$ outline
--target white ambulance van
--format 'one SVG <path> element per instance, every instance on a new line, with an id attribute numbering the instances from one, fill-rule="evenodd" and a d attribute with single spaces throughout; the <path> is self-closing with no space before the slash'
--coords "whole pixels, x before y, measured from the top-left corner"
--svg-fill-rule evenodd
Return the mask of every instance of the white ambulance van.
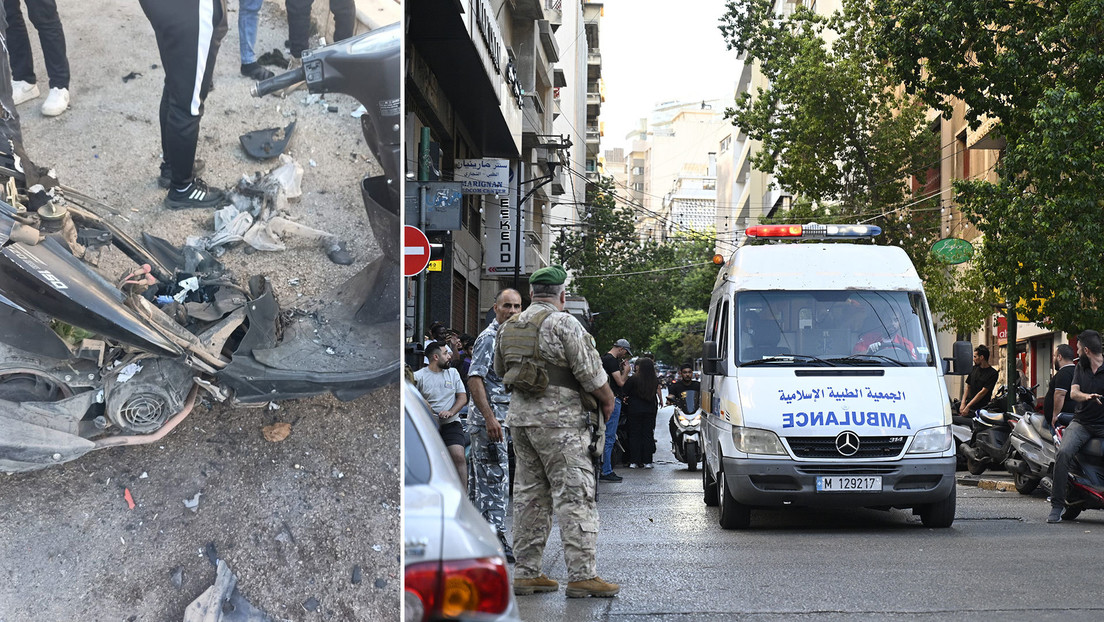
<path id="1" fill-rule="evenodd" d="M 881 233 L 874 225 L 804 225 L 763 225 L 747 229 L 750 238 L 777 240 L 767 245 L 741 245 L 721 269 L 710 301 L 702 367 L 704 501 L 708 506 L 720 505 L 720 523 L 725 529 L 749 528 L 752 509 L 790 506 L 911 508 L 926 527 L 949 527 L 955 518 L 955 448 L 952 441 L 950 404 L 931 319 L 919 275 L 902 248 L 830 240 L 860 239 Z M 969 367 L 969 353 L 956 346 L 956 365 Z M 811 239 L 824 240 L 819 243 L 794 243 Z"/>

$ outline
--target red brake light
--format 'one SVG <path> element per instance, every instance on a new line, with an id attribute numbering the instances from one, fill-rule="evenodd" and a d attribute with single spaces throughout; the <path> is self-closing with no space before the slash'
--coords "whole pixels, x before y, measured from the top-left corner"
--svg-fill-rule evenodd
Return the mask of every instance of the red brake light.
<path id="1" fill-rule="evenodd" d="M 406 608 L 409 616 L 412 605 L 422 604 L 422 617 L 413 620 L 426 620 L 437 617 L 456 618 L 471 612 L 494 614 L 504 613 L 508 609 L 511 590 L 508 573 L 504 560 L 499 557 L 451 561 L 441 563 L 431 562 L 410 565 L 405 569 Z"/>
<path id="2" fill-rule="evenodd" d="M 802 237 L 802 225 L 759 225 L 750 227 L 745 230 L 746 235 L 753 237 Z"/>

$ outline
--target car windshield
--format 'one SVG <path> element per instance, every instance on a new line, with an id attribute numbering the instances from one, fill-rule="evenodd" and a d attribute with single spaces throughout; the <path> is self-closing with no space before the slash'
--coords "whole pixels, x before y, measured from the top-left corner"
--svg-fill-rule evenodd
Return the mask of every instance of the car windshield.
<path id="1" fill-rule="evenodd" d="M 924 298 L 920 292 L 890 291 L 823 290 L 819 291 L 744 291 L 736 294 L 737 321 L 736 357 L 741 365 L 826 366 L 934 366 L 934 358 Z"/>

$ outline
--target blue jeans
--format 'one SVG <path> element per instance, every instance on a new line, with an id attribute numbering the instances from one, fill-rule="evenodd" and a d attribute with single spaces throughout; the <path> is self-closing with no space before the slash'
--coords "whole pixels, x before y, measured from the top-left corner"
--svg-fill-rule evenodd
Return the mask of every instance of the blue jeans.
<path id="1" fill-rule="evenodd" d="M 616 435 L 621 409 L 621 402 L 620 398 L 615 398 L 615 407 L 611 416 L 606 425 L 605 439 L 601 475 L 612 473 L 611 458 L 612 449 L 616 441 Z"/>
<path id="2" fill-rule="evenodd" d="M 240 0 L 239 5 L 238 25 L 240 45 L 241 64 L 253 64 L 256 60 L 254 48 L 256 39 L 259 19 L 259 13 L 263 0 Z"/>

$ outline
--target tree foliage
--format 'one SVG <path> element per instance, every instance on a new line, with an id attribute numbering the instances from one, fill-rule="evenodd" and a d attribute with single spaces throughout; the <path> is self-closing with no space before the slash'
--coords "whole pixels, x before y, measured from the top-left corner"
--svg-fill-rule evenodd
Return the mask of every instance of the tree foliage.
<path id="1" fill-rule="evenodd" d="M 779 185 L 800 197 L 791 209 L 768 220 L 774 222 L 867 222 L 881 226 L 884 232 L 874 243 L 903 247 L 926 282 L 930 305 L 953 329 L 967 332 L 980 326 L 985 316 L 956 302 L 982 296 L 982 291 L 965 287 L 976 282 L 954 278 L 950 268 L 934 260 L 929 248 L 940 237 L 941 207 L 939 194 L 923 187 L 929 170 L 939 171 L 939 135 L 930 130 L 925 102 L 899 88 L 898 76 L 874 54 L 879 31 L 867 0 L 843 0 L 842 10 L 830 16 L 818 15 L 800 6 L 790 16 L 775 16 L 773 0 L 732 0 L 719 26 L 730 49 L 745 55 L 744 63 L 756 63 L 768 85 L 742 94 L 728 114 L 734 124 L 763 145 L 751 161 L 757 169 L 774 175 Z M 913 176 L 921 182 L 915 190 L 909 182 Z"/>
<path id="2" fill-rule="evenodd" d="M 1104 4 L 1098 0 L 1043 0 L 1028 2 L 993 2 L 989 0 L 872 0 L 877 52 L 902 83 L 925 102 L 949 115 L 952 97 L 965 101 L 967 121 L 976 129 L 984 119 L 998 120 L 994 134 L 1004 138 L 1007 146 L 996 168 L 1000 181 L 968 180 L 956 183 L 955 191 L 965 214 L 984 236 L 977 262 L 981 278 L 1005 300 L 1019 301 L 1021 317 L 1069 332 L 1104 325 L 1104 307 L 1099 300 L 1104 284 L 1104 266 L 1098 260 L 1104 250 L 1104 221 L 1101 217 L 1104 192 L 1104 52 Z"/>
<path id="3" fill-rule="evenodd" d="M 651 241 L 641 242 L 634 231 L 634 213 L 630 207 L 618 201 L 607 179 L 594 194 L 583 220 L 582 230 L 570 233 L 564 232 L 554 246 L 555 257 L 572 273 L 571 291 L 586 298 L 595 317 L 594 332 L 600 350 L 610 347 L 617 339 L 626 338 L 641 351 L 672 317 L 677 306 L 701 310 L 707 307 L 717 268 L 707 261 L 712 256 L 713 232 L 692 233 L 662 244 Z"/>
<path id="4" fill-rule="evenodd" d="M 649 346 L 657 359 L 676 365 L 701 357 L 707 314 L 706 307 L 697 308 L 677 308 L 669 319 L 652 338 Z"/>

